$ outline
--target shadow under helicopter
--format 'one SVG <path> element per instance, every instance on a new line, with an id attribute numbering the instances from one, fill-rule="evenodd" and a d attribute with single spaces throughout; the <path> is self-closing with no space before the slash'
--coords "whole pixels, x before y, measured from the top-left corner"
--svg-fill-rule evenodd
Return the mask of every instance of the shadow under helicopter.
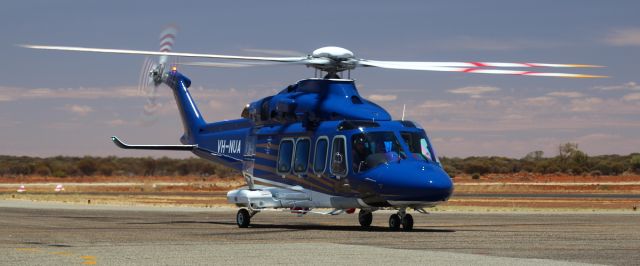
<path id="1" fill-rule="evenodd" d="M 301 231 L 312 230 L 335 231 L 350 231 L 371 232 L 394 231 L 404 231 L 402 230 L 392 230 L 387 227 L 382 227 L 372 226 L 368 228 L 364 228 L 360 226 L 344 226 L 334 225 L 312 224 L 268 224 L 252 223 L 249 227 L 249 229 L 253 228 L 258 229 L 286 229 L 284 231 Z M 139 225 L 160 225 L 183 224 L 204 224 L 227 225 L 237 227 L 236 223 L 232 222 L 204 221 L 187 221 L 185 220 L 181 221 L 175 220 L 177 221 L 153 222 L 141 222 L 125 223 L 132 225 L 134 224 Z M 426 228 L 416 228 L 415 226 L 411 232 L 420 232 L 443 233 L 451 233 L 456 232 L 456 230 L 448 229 Z M 274 231 L 266 231 L 270 233 Z M 254 230 L 252 233 L 256 233 Z"/>

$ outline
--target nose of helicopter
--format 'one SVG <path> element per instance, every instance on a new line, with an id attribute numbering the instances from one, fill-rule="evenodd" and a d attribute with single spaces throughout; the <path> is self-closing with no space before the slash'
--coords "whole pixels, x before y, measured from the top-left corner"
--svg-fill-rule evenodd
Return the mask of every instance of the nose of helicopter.
<path id="1" fill-rule="evenodd" d="M 453 191 L 453 183 L 450 178 L 442 168 L 437 165 L 432 163 L 412 161 L 401 161 L 397 163 L 390 163 L 376 169 L 372 174 L 373 179 L 377 184 L 380 192 L 386 200 L 401 201 L 420 201 L 431 202 L 446 201 L 451 195 Z"/>

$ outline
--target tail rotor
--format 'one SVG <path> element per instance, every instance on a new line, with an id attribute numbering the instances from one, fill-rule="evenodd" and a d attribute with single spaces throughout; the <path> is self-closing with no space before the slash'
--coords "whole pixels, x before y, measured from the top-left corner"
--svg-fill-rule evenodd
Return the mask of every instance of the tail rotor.
<path id="1" fill-rule="evenodd" d="M 160 55 L 157 62 L 154 62 L 154 58 L 146 57 L 141 68 L 139 81 L 138 84 L 138 92 L 146 97 L 146 102 L 144 106 L 141 124 L 146 125 L 151 125 L 157 121 L 157 111 L 161 108 L 162 104 L 158 102 L 157 95 L 157 89 L 162 83 L 164 74 L 170 59 L 168 55 Z M 168 26 L 160 33 L 160 42 L 159 51 L 165 53 L 171 52 L 172 51 L 177 33 L 177 28 L 174 26 Z"/>

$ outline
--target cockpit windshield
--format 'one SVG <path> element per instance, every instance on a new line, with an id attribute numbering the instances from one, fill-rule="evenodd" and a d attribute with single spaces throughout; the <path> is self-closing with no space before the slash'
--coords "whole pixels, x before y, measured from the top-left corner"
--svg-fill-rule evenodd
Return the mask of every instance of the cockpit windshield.
<path id="1" fill-rule="evenodd" d="M 410 151 L 414 159 L 425 161 L 436 161 L 433 155 L 433 153 L 425 134 L 416 132 L 401 132 L 401 136 L 402 138 L 408 146 Z"/>
<path id="2" fill-rule="evenodd" d="M 353 168 L 356 173 L 370 169 L 384 163 L 397 161 L 406 157 L 397 138 L 393 132 L 370 132 L 357 134 L 352 136 L 352 144 Z"/>

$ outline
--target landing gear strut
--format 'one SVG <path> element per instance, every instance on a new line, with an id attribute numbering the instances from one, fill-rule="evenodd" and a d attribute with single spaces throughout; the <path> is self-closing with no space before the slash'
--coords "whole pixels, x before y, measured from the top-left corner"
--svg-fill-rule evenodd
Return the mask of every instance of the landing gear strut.
<path id="1" fill-rule="evenodd" d="M 389 219 L 389 228 L 394 231 L 400 230 L 401 225 L 403 230 L 407 231 L 411 231 L 413 228 L 414 222 L 413 218 L 411 214 L 407 214 L 405 209 L 400 209 L 397 214 L 392 214 Z"/>
<path id="2" fill-rule="evenodd" d="M 236 217 L 236 221 L 239 228 L 246 228 L 250 225 L 250 221 L 251 217 L 255 215 L 258 212 L 254 211 L 250 211 L 246 209 L 242 208 L 243 209 L 238 210 Z"/>

